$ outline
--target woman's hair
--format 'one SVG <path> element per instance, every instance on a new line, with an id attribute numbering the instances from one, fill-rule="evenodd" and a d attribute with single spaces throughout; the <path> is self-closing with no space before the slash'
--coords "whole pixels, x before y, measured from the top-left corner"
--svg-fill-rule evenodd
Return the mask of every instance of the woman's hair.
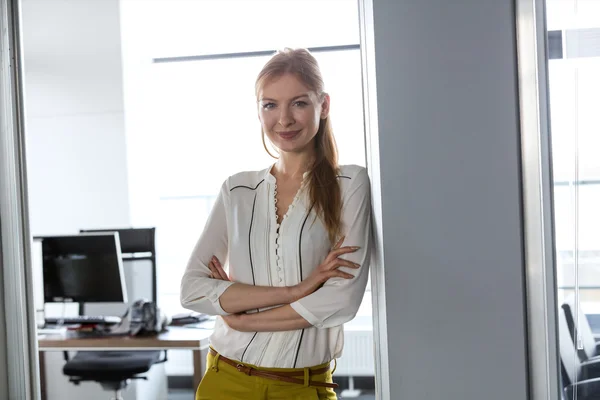
<path id="1" fill-rule="evenodd" d="M 313 165 L 309 168 L 307 180 L 311 205 L 324 223 L 328 232 L 331 243 L 335 243 L 341 229 L 341 195 L 337 176 L 339 171 L 337 146 L 333 134 L 329 117 L 320 120 L 318 130 L 314 140 L 316 155 Z M 255 85 L 256 97 L 266 83 L 278 78 L 285 74 L 291 74 L 297 77 L 303 84 L 316 93 L 319 102 L 323 101 L 325 97 L 324 84 L 319 66 L 316 60 L 307 49 L 286 49 L 276 52 L 259 73 Z M 263 130 L 262 135 L 263 144 L 267 152 L 276 159 L 266 146 Z"/>

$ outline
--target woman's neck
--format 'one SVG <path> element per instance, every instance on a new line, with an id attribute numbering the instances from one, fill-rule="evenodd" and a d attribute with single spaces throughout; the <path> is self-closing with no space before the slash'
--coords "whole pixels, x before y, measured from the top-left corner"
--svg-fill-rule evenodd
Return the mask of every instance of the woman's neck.
<path id="1" fill-rule="evenodd" d="M 304 173 L 308 171 L 314 160 L 314 154 L 298 153 L 282 153 L 274 166 L 273 171 L 277 176 L 288 179 L 302 179 Z"/>

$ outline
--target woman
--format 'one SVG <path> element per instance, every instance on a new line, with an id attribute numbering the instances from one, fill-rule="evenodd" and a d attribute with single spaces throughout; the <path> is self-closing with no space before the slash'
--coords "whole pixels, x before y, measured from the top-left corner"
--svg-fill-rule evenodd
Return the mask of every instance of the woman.
<path id="1" fill-rule="evenodd" d="M 181 300 L 183 307 L 206 314 L 218 315 L 207 362 L 207 371 L 197 391 L 196 399 L 336 399 L 329 362 L 341 356 L 343 344 L 343 324 L 354 317 L 362 300 L 367 280 L 370 254 L 370 186 L 366 169 L 355 165 L 337 166 L 337 151 L 329 119 L 330 96 L 326 93 L 318 64 L 309 51 L 286 49 L 275 54 L 264 66 L 256 81 L 256 93 L 264 146 L 266 135 L 279 154 L 276 163 L 263 171 L 239 173 L 228 178 L 224 183 L 182 279 Z M 228 264 L 228 276 L 220 261 Z"/>

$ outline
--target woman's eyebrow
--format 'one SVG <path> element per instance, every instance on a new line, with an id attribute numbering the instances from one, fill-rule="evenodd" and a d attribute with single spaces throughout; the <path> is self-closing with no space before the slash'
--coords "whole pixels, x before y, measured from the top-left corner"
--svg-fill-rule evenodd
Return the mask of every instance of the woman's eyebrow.
<path id="1" fill-rule="evenodd" d="M 305 97 L 309 97 L 309 95 L 307 94 L 302 94 L 297 96 L 296 96 L 291 99 L 291 101 L 292 101 Z M 259 100 L 263 101 L 267 101 L 276 102 L 278 101 L 270 98 L 264 97 Z"/>

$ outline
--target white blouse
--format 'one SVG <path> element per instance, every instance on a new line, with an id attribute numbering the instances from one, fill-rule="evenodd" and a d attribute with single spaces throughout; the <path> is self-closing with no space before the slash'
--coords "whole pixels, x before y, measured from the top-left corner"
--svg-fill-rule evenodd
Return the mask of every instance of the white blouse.
<path id="1" fill-rule="evenodd" d="M 292 286 L 302 281 L 326 258 L 332 246 L 325 226 L 310 207 L 307 187 L 303 184 L 279 225 L 276 214 L 276 180 L 269 168 L 256 172 L 242 172 L 228 178 L 223 184 L 201 236 L 194 249 L 181 282 L 181 305 L 187 309 L 211 315 L 228 315 L 221 307 L 219 299 L 223 292 L 235 282 L 263 286 Z M 344 271 L 355 275 L 354 279 L 331 278 L 317 291 L 291 304 L 294 310 L 313 326 L 300 330 L 277 332 L 240 332 L 232 329 L 219 317 L 211 338 L 211 346 L 225 357 L 263 367 L 280 368 L 302 368 L 325 363 L 341 356 L 343 345 L 343 324 L 353 319 L 362 301 L 368 277 L 371 242 L 371 206 L 369 178 L 365 168 L 354 165 L 340 166 L 339 182 L 342 195 L 342 233 L 346 238 L 341 246 L 361 246 L 358 251 L 341 256 L 362 266 L 356 270 L 342 267 Z M 231 282 L 209 278 L 210 270 L 207 265 L 214 254 L 228 270 Z"/>

